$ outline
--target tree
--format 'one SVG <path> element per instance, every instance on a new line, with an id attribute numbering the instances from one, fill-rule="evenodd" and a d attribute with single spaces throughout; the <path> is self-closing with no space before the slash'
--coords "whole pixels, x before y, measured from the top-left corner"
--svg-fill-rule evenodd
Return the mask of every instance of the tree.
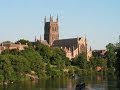
<path id="1" fill-rule="evenodd" d="M 4 81 L 11 81 L 12 79 L 12 81 L 15 80 L 16 80 L 16 75 L 12 66 L 10 60 L 7 55 L 1 55 L 0 58 L 0 71 L 2 71 L 2 75 L 1 76 L 3 80 L 4 78 Z"/>
<path id="2" fill-rule="evenodd" d="M 79 54 L 77 58 L 75 60 L 76 64 L 82 69 L 86 69 L 87 61 L 86 55 L 83 53 L 81 54 Z"/>
<path id="3" fill-rule="evenodd" d="M 50 76 L 52 75 L 52 71 L 51 64 L 48 62 L 46 66 L 46 73 L 49 77 Z"/>
<path id="4" fill-rule="evenodd" d="M 45 65 L 43 61 L 43 59 L 39 54 L 39 53 L 32 48 L 26 48 L 25 50 L 21 52 L 21 55 L 25 57 L 28 61 L 29 63 L 30 61 L 30 66 L 31 70 L 36 72 L 39 77 L 44 76 L 45 76 Z"/>
<path id="5" fill-rule="evenodd" d="M 13 55 L 11 56 L 10 57 L 11 63 L 16 73 L 17 72 L 19 74 L 23 74 L 30 71 L 30 62 L 24 57 L 20 55 Z"/>
<path id="6" fill-rule="evenodd" d="M 55 56 L 59 59 L 56 60 L 61 60 L 61 62 L 62 62 L 67 66 L 71 65 L 70 64 L 70 61 L 66 56 L 65 52 L 60 48 L 56 47 L 58 48 L 53 48 L 53 56 Z"/>
<path id="7" fill-rule="evenodd" d="M 44 45 L 39 42 L 36 42 L 35 45 L 35 49 L 43 58 L 44 62 L 48 63 L 49 62 L 51 57 L 52 57 L 53 53 L 52 55 L 52 49 L 48 46 Z"/>
<path id="8" fill-rule="evenodd" d="M 2 55 L 9 54 L 13 55 L 17 55 L 21 52 L 17 49 L 15 49 L 9 50 L 11 49 L 6 49 L 1 53 Z"/>
<path id="9" fill-rule="evenodd" d="M 4 41 L 3 44 L 6 43 L 12 43 L 14 42 L 8 41 Z"/>
<path id="10" fill-rule="evenodd" d="M 117 74 L 120 80 L 120 48 L 118 48 L 117 51 L 116 58 L 117 56 L 116 65 L 117 66 L 115 66 Z"/>
<path id="11" fill-rule="evenodd" d="M 116 46 L 114 44 L 110 43 L 106 46 L 107 50 L 107 56 L 106 54 L 107 62 L 107 67 L 110 68 L 114 68 L 115 66 L 116 55 L 115 50 L 116 50 Z"/>
<path id="12" fill-rule="evenodd" d="M 32 46 L 32 43 L 30 41 L 22 39 L 19 40 L 14 43 L 19 44 L 20 43 L 25 45 L 26 43 L 28 46 Z"/>

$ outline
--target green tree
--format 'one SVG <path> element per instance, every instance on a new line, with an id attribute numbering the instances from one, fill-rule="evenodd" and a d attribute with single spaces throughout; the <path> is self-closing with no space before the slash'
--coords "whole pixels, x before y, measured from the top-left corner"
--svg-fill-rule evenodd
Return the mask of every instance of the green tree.
<path id="1" fill-rule="evenodd" d="M 11 64 L 10 60 L 7 55 L 1 55 L 0 58 L 0 68 L 1 70 L 0 71 L 2 71 L 2 76 L 1 74 L 2 78 L 3 79 L 5 80 L 3 81 L 9 81 L 13 80 L 11 81 L 16 80 L 16 75 L 14 70 Z"/>
<path id="2" fill-rule="evenodd" d="M 117 58 L 115 67 L 116 69 L 117 74 L 120 80 L 120 48 L 119 48 L 115 51 L 117 51 L 117 55 L 116 56 Z"/>
<path id="3" fill-rule="evenodd" d="M 6 49 L 1 53 L 3 55 L 8 54 L 17 55 L 21 52 L 17 49 L 15 49 L 9 50 L 11 49 Z"/>
<path id="4" fill-rule="evenodd" d="M 13 55 L 9 57 L 11 61 L 12 66 L 14 70 L 15 71 L 18 78 L 16 79 L 22 79 L 22 78 L 25 74 L 30 72 L 30 63 L 25 57 L 18 55 Z"/>
<path id="5" fill-rule="evenodd" d="M 106 67 L 107 65 L 107 60 L 103 58 L 99 57 L 93 57 L 91 61 L 90 60 L 92 69 L 95 69 L 97 67 L 101 67 L 105 69 L 108 67 Z"/>
<path id="6" fill-rule="evenodd" d="M 3 81 L 4 81 L 3 71 L 1 66 L 3 65 L 0 65 L 0 82 Z"/>
<path id="7" fill-rule="evenodd" d="M 63 64 L 66 64 L 64 65 L 69 66 L 70 65 L 70 61 L 66 56 L 65 52 L 60 48 L 53 48 L 53 56 L 55 56 L 57 61 L 59 61 L 56 63 L 59 63 L 60 60 L 62 64 L 63 61 Z"/>
<path id="8" fill-rule="evenodd" d="M 19 40 L 14 43 L 19 44 L 20 43 L 25 45 L 26 43 L 28 46 L 32 46 L 32 43 L 30 41 L 22 39 Z"/>
<path id="9" fill-rule="evenodd" d="M 49 63 L 47 63 L 46 68 L 46 74 L 49 76 L 53 75 L 52 74 L 51 64 Z"/>
<path id="10" fill-rule="evenodd" d="M 76 59 L 75 58 L 76 65 L 77 65 L 82 69 L 86 69 L 87 61 L 86 55 L 83 53 L 81 55 L 80 53 Z"/>
<path id="11" fill-rule="evenodd" d="M 25 57 L 28 61 L 29 63 L 30 61 L 30 66 L 31 70 L 36 72 L 39 77 L 45 76 L 45 65 L 43 61 L 43 59 L 39 54 L 39 53 L 32 48 L 26 48 L 25 50 L 21 52 L 21 55 Z"/>
<path id="12" fill-rule="evenodd" d="M 116 56 L 115 49 L 116 51 L 116 46 L 114 44 L 110 43 L 106 46 L 107 50 L 107 56 L 106 54 L 107 62 L 107 67 L 110 68 L 114 68 L 115 66 Z"/>
<path id="13" fill-rule="evenodd" d="M 39 42 L 35 42 L 35 49 L 43 58 L 44 62 L 49 62 L 51 57 L 52 57 L 53 53 L 52 55 L 52 49 L 48 46 L 44 45 Z"/>

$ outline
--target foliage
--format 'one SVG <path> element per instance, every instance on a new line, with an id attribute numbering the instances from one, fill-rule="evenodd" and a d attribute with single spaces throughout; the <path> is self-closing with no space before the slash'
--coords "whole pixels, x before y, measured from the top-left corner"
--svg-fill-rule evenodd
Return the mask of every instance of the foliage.
<path id="1" fill-rule="evenodd" d="M 118 47 L 117 52 L 116 58 L 117 56 L 116 64 L 116 68 L 115 66 L 117 74 L 120 79 L 120 47 L 119 49 Z"/>
<path id="2" fill-rule="evenodd" d="M 116 46 L 114 44 L 110 43 L 106 46 L 107 50 L 107 56 L 106 54 L 107 62 L 107 67 L 110 68 L 114 68 L 115 66 L 116 56 L 115 49 L 116 51 Z"/>
<path id="3" fill-rule="evenodd" d="M 14 43 L 19 44 L 20 43 L 26 45 L 27 43 L 28 46 L 32 46 L 32 43 L 30 41 L 22 39 L 19 40 Z"/>
<path id="4" fill-rule="evenodd" d="M 70 64 L 70 61 L 69 60 L 66 56 L 64 51 L 60 48 L 53 48 L 53 57 L 56 57 L 56 60 L 54 60 L 58 62 L 56 63 L 65 64 L 67 66 L 71 65 Z M 64 66 L 64 65 L 63 64 L 63 66 Z"/>
<path id="5" fill-rule="evenodd" d="M 96 66 L 101 67 L 105 69 L 108 67 L 106 67 L 107 63 L 107 60 L 103 58 L 99 57 L 93 57 L 91 60 L 91 68 L 95 70 L 95 68 L 98 67 Z"/>
<path id="6" fill-rule="evenodd" d="M 9 58 L 6 58 L 9 56 L 6 55 L 2 55 L 4 56 L 0 56 L 0 71 L 2 72 L 1 79 L 4 79 L 4 81 L 9 81 L 17 79 L 16 78 L 15 72 L 12 66 Z"/>
<path id="7" fill-rule="evenodd" d="M 7 43 L 14 43 L 10 41 L 5 41 L 1 43 L 4 43 L 2 44 Z"/>
<path id="8" fill-rule="evenodd" d="M 20 80 L 25 77 L 26 74 L 31 74 L 31 71 L 34 71 L 36 76 L 40 77 L 38 78 L 49 77 L 57 77 L 66 75 L 67 76 L 75 74 L 83 75 L 83 74 L 87 75 L 92 73 L 98 65 L 99 66 L 105 68 L 106 68 L 107 58 L 108 60 L 108 66 L 113 67 L 115 64 L 115 60 L 112 59 L 115 59 L 115 48 L 113 44 L 109 44 L 107 47 L 108 51 L 107 56 L 106 58 L 98 57 L 92 57 L 90 61 L 87 61 L 87 59 L 86 54 L 83 53 L 78 55 L 72 62 L 66 57 L 65 52 L 60 48 L 55 48 L 44 45 L 38 41 L 33 43 L 26 40 L 22 39 L 16 42 L 17 43 L 26 44 L 27 42 L 29 47 L 24 50 L 20 51 L 17 49 L 10 50 L 8 49 L 4 50 L 0 56 L 0 81 L 7 80 Z M 72 63 L 72 66 L 71 64 Z"/>
<path id="9" fill-rule="evenodd" d="M 39 53 L 32 48 L 26 48 L 25 50 L 21 52 L 21 55 L 25 57 L 28 61 L 30 64 L 30 69 L 33 71 L 37 72 L 37 74 L 39 77 L 44 75 L 45 66 L 42 60 L 44 59 L 39 55 Z"/>
<path id="10" fill-rule="evenodd" d="M 53 48 L 44 45 L 39 42 L 32 43 L 27 40 L 22 39 L 16 42 L 17 43 L 25 44 L 28 43 L 29 45 L 29 47 L 24 50 L 20 51 L 17 49 L 13 49 L 11 50 L 7 49 L 3 51 L 0 57 L 0 80 L 21 80 L 26 77 L 24 76 L 27 74 L 31 74 L 31 71 L 34 71 L 36 75 L 40 78 L 47 77 L 45 76 L 52 77 L 56 77 L 60 76 L 64 74 L 63 70 L 65 67 L 70 65 L 70 63 L 63 50 L 59 48 Z M 9 67 L 3 69 L 3 65 L 4 66 Z M 12 73 L 10 74 L 6 74 L 6 70 L 7 68 L 7 73 Z M 7 61 L 7 65 L 6 63 Z"/>
<path id="11" fill-rule="evenodd" d="M 44 62 L 48 63 L 49 62 L 51 57 L 52 57 L 53 53 L 52 55 L 52 49 L 48 46 L 44 45 L 39 42 L 35 42 L 35 49 L 43 58 Z"/>
<path id="12" fill-rule="evenodd" d="M 108 70 L 114 72 L 116 69 L 116 73 L 120 79 L 120 43 L 118 43 L 114 44 L 110 43 L 106 46 L 107 50 L 107 57 L 106 55 L 107 62 Z"/>
<path id="13" fill-rule="evenodd" d="M 85 69 L 87 65 L 87 61 L 86 54 L 82 53 L 83 54 L 79 54 L 78 57 L 74 60 L 74 64 L 78 66 L 82 69 Z"/>
<path id="14" fill-rule="evenodd" d="M 17 49 L 8 50 L 10 49 L 8 49 L 4 49 L 6 50 L 2 51 L 1 55 L 2 53 L 2 55 L 7 54 L 17 55 L 21 52 Z"/>

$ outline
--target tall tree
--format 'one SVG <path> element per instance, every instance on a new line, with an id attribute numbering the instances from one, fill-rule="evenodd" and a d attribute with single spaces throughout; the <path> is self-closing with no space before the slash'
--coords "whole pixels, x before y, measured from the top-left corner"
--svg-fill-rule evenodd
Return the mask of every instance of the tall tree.
<path id="1" fill-rule="evenodd" d="M 44 62 L 49 62 L 51 57 L 52 57 L 53 53 L 52 55 L 52 49 L 48 46 L 44 45 L 39 42 L 35 42 L 35 49 L 43 58 Z"/>
<path id="2" fill-rule="evenodd" d="M 83 53 L 81 54 L 79 54 L 77 58 L 75 60 L 77 65 L 82 69 L 86 69 L 87 61 L 86 55 Z"/>
<path id="3" fill-rule="evenodd" d="M 4 55 L 0 56 L 0 68 L 1 70 L 0 71 L 2 71 L 2 76 L 3 74 L 4 81 L 8 81 L 15 80 L 16 79 L 16 75 L 12 66 L 10 60 L 7 55 Z"/>
<path id="4" fill-rule="evenodd" d="M 30 66 L 31 70 L 36 72 L 39 77 L 42 76 L 44 76 L 45 72 L 45 65 L 43 61 L 43 59 L 39 53 L 32 48 L 26 48 L 25 50 L 21 52 L 21 55 L 25 57 L 28 61 L 29 63 L 30 61 Z"/>
<path id="5" fill-rule="evenodd" d="M 116 71 L 119 78 L 120 80 L 120 48 L 117 49 L 117 53 L 116 58 L 117 56 L 116 65 Z"/>
<path id="6" fill-rule="evenodd" d="M 107 54 L 106 57 L 108 61 L 107 62 L 107 67 L 110 68 L 114 68 L 115 66 L 116 55 L 115 50 L 116 50 L 116 46 L 114 44 L 110 43 L 106 46 L 107 50 Z"/>

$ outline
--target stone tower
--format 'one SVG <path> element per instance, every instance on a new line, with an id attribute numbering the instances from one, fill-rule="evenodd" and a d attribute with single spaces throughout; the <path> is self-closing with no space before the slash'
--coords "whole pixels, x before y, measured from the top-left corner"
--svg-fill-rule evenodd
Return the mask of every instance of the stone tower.
<path id="1" fill-rule="evenodd" d="M 52 18 L 50 14 L 50 21 L 47 22 L 46 20 L 46 16 L 44 19 L 44 40 L 46 40 L 50 46 L 51 44 L 52 46 L 53 41 L 55 40 L 59 40 L 59 32 L 58 19 L 58 15 L 55 22 L 53 19 L 53 16 Z"/>

